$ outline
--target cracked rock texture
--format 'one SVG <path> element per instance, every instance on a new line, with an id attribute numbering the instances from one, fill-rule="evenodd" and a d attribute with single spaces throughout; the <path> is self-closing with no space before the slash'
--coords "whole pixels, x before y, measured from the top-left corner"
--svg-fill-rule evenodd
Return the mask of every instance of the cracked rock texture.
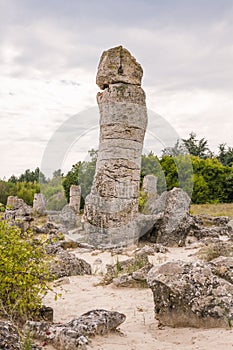
<path id="1" fill-rule="evenodd" d="M 100 62 L 97 75 L 97 84 L 105 91 L 97 93 L 97 101 L 99 106 L 100 116 L 100 135 L 98 156 L 94 181 L 92 186 L 91 193 L 86 197 L 85 210 L 84 214 L 86 222 L 98 229 L 109 229 L 127 225 L 134 220 L 138 213 L 138 200 L 140 179 L 141 161 L 141 156 L 145 132 L 147 125 L 147 113 L 145 99 L 145 94 L 140 85 L 142 76 L 142 68 L 131 55 L 128 51 L 121 46 L 111 49 L 103 53 Z"/>
<path id="2" fill-rule="evenodd" d="M 175 327 L 202 327 L 206 328 L 221 327 L 227 328 L 232 325 L 233 317 L 233 286 L 231 282 L 231 275 L 227 280 L 220 277 L 223 271 L 216 271 L 220 269 L 216 261 L 212 266 L 206 263 L 200 262 L 189 263 L 182 261 L 168 262 L 155 267 L 150 270 L 147 281 L 149 286 L 152 290 L 154 299 L 155 309 L 155 316 L 159 321 L 163 325 Z"/>
<path id="3" fill-rule="evenodd" d="M 115 330 L 119 325 L 125 321 L 126 317 L 124 314 L 117 312 L 100 309 L 87 312 L 80 317 L 72 320 L 65 324 L 52 324 L 43 322 L 39 322 L 29 321 L 27 325 L 32 335 L 39 338 L 45 339 L 49 342 L 53 344 L 56 349 L 61 350 L 65 350 L 86 349 L 86 345 L 88 344 L 88 338 L 97 335 L 103 335 Z"/>

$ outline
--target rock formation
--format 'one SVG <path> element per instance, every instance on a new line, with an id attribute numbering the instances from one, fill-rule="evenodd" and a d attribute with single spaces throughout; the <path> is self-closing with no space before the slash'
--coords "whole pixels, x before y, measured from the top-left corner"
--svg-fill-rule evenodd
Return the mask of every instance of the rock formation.
<path id="1" fill-rule="evenodd" d="M 203 327 L 207 328 L 218 327 L 228 327 L 232 324 L 233 318 L 233 285 L 226 280 L 213 273 L 214 269 L 217 269 L 217 264 L 211 268 L 209 264 L 201 262 L 188 263 L 181 261 L 172 261 L 156 266 L 150 270 L 147 281 L 149 286 L 152 290 L 154 298 L 155 310 L 155 316 L 161 324 L 174 327 Z"/>
<path id="2" fill-rule="evenodd" d="M 99 106 L 100 116 L 100 132 L 99 149 L 96 168 L 95 178 L 92 186 L 91 193 L 87 196 L 85 206 L 85 219 L 89 225 L 88 230 L 92 227 L 93 231 L 104 233 L 106 237 L 111 236 L 116 228 L 116 233 L 120 234 L 119 228 L 128 224 L 133 221 L 138 212 L 138 202 L 141 162 L 141 156 L 144 137 L 147 125 L 147 113 L 145 99 L 145 94 L 141 86 L 141 80 L 143 71 L 141 67 L 126 49 L 120 46 L 104 52 L 100 60 L 96 81 L 98 86 L 105 91 L 97 93 L 97 101 Z"/>
<path id="3" fill-rule="evenodd" d="M 30 228 L 30 224 L 33 219 L 32 215 L 33 211 L 31 207 L 24 202 L 23 199 L 21 199 L 16 196 L 9 196 L 7 200 L 7 208 L 4 214 L 4 219 L 8 221 L 10 223 L 15 226 L 18 226 L 23 232 Z"/>
<path id="4" fill-rule="evenodd" d="M 117 312 L 104 310 L 100 309 L 91 311 L 84 314 L 80 317 L 72 320 L 66 324 L 51 324 L 43 322 L 37 322 L 29 321 L 27 325 L 32 335 L 46 340 L 54 345 L 56 349 L 63 350 L 73 350 L 78 348 L 83 350 L 87 349 L 86 345 L 89 343 L 88 338 L 97 335 L 103 335 L 115 330 L 119 325 L 125 321 L 126 317 L 124 314 Z"/>
<path id="5" fill-rule="evenodd" d="M 71 185 L 70 190 L 70 199 L 69 206 L 78 214 L 80 212 L 81 194 L 81 187 L 76 185 Z"/>
<path id="6" fill-rule="evenodd" d="M 185 244 L 185 240 L 193 224 L 193 220 L 189 214 L 190 203 L 190 199 L 188 195 L 180 188 L 173 188 L 172 190 L 161 193 L 163 194 L 154 201 L 150 200 L 146 206 L 148 213 L 152 215 L 157 215 L 157 218 L 154 222 L 154 226 L 152 231 L 150 234 L 152 241 L 158 243 L 162 244 L 166 246 L 182 246 Z"/>
<path id="7" fill-rule="evenodd" d="M 34 196 L 33 204 L 33 208 L 38 214 L 43 215 L 46 213 L 46 201 L 44 195 L 41 193 L 35 193 Z"/>

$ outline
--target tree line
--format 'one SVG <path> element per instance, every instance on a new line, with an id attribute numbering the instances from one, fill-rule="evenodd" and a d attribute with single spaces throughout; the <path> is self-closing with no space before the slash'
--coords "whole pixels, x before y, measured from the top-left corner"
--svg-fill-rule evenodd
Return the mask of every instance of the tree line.
<path id="1" fill-rule="evenodd" d="M 145 175 L 150 174 L 154 174 L 158 179 L 158 192 L 159 194 L 174 187 L 182 187 L 192 198 L 192 203 L 206 203 L 233 202 L 233 148 L 224 144 L 219 145 L 218 153 L 216 155 L 209 149 L 207 140 L 203 138 L 199 140 L 195 133 L 190 133 L 189 138 L 178 140 L 174 146 L 166 148 L 162 151 L 162 155 L 159 157 L 152 152 L 142 155 L 141 174 L 141 185 Z M 16 195 L 25 200 L 28 204 L 32 205 L 34 193 L 43 192 L 48 202 L 49 209 L 53 209 L 60 210 L 69 200 L 69 192 L 71 184 L 81 185 L 82 191 L 82 200 L 81 207 L 83 207 L 86 196 L 90 191 L 94 176 L 97 157 L 97 151 L 92 149 L 89 153 L 90 157 L 90 161 L 80 161 L 73 165 L 71 170 L 65 175 L 60 170 L 56 170 L 53 175 L 52 179 L 47 179 L 37 167 L 34 171 L 28 169 L 18 177 L 13 175 L 6 181 L 0 179 L 0 202 L 5 206 L 8 195 Z"/>

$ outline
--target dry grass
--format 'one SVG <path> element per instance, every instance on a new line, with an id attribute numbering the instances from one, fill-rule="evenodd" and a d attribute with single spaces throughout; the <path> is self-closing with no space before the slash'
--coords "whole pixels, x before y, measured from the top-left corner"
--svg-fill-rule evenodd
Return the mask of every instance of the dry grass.
<path id="1" fill-rule="evenodd" d="M 193 215 L 201 215 L 220 216 L 228 216 L 233 218 L 233 203 L 220 203 L 218 204 L 195 204 L 191 205 L 191 208 L 190 213 Z"/>

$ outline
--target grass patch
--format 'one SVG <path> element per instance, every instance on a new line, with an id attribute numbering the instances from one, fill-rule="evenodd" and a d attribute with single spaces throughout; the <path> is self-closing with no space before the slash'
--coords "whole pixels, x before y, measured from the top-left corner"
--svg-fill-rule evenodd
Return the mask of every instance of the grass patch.
<path id="1" fill-rule="evenodd" d="M 219 203 L 217 204 L 192 204 L 191 206 L 190 213 L 193 215 L 201 215 L 218 216 L 228 216 L 232 218 L 233 218 L 233 203 Z"/>
<path id="2" fill-rule="evenodd" d="M 208 262 L 220 256 L 231 257 L 233 256 L 233 245 L 227 245 L 221 242 L 217 243 L 213 243 L 203 247 L 199 250 L 197 254 L 199 258 L 200 259 Z"/>

